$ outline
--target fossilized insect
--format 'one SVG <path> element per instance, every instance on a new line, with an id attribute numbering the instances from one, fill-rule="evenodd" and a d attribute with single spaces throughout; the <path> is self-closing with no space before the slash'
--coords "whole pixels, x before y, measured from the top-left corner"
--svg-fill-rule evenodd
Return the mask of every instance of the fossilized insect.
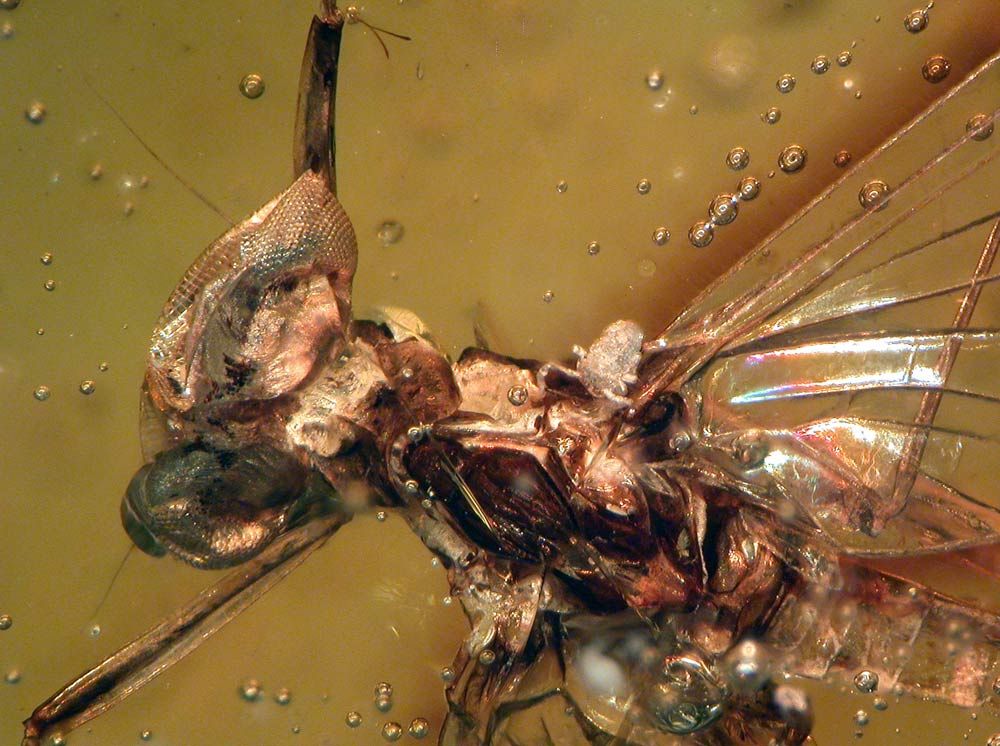
<path id="1" fill-rule="evenodd" d="M 186 652 L 279 579 L 352 516 L 342 496 L 359 482 L 373 490 L 375 504 L 397 510 L 444 563 L 473 628 L 457 657 L 442 743 L 471 744 L 550 738 L 513 732 L 525 715 L 554 701 L 568 704 L 578 737 L 594 743 L 802 743 L 810 731 L 810 712 L 801 695 L 772 677 L 773 670 L 832 679 L 867 671 L 887 685 L 971 707 L 990 696 L 999 665 L 995 613 L 918 583 L 909 561 L 940 555 L 991 571 L 998 529 L 995 487 L 974 474 L 996 462 L 996 386 L 989 375 L 1000 355 L 995 257 L 1000 237 L 991 187 L 996 178 L 997 138 L 982 137 L 998 110 L 988 82 L 1000 66 L 993 57 L 820 198 L 841 217 L 832 231 L 805 210 L 780 229 L 653 339 L 645 340 L 632 324 L 614 324 L 569 368 L 473 349 L 452 364 L 428 340 L 402 326 L 352 320 L 351 286 L 356 260 L 353 227 L 337 200 L 329 139 L 341 15 L 330 6 L 312 30 L 293 185 L 207 249 L 180 283 L 154 333 L 143 396 L 148 462 L 133 479 L 123 504 L 123 521 L 136 544 L 150 553 L 172 553 L 197 566 L 242 568 L 212 592 L 56 694 L 26 722 L 28 743 L 96 715 Z M 886 190 L 873 187 L 884 152 L 907 147 L 927 149 L 924 165 Z M 913 142 L 911 132 L 933 118 L 974 122 L 944 146 Z M 939 213 L 940 199 L 959 187 L 985 196 Z M 918 225 L 922 243 L 900 243 L 900 228 Z"/>

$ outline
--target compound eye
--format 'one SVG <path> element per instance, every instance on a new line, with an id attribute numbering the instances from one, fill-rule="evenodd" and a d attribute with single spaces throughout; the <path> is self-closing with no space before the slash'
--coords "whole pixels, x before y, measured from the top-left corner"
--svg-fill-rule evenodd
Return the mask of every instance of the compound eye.
<path id="1" fill-rule="evenodd" d="M 215 569 L 239 564 L 255 556 L 285 529 L 306 486 L 309 471 L 289 455 L 270 447 L 257 445 L 237 450 L 218 450 L 197 444 L 177 447 L 158 455 L 153 462 L 142 467 L 132 479 L 121 506 L 122 524 L 137 547 L 154 556 L 161 556 L 168 551 L 196 567 Z"/>

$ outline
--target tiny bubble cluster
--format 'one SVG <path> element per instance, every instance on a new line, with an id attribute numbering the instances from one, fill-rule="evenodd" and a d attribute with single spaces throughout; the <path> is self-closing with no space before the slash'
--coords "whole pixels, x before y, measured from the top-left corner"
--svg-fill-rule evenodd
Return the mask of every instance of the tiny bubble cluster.
<path id="1" fill-rule="evenodd" d="M 383 739 L 389 742 L 394 742 L 399 740 L 402 736 L 404 731 L 402 727 L 398 722 L 390 721 L 384 724 L 381 732 Z"/>
<path id="2" fill-rule="evenodd" d="M 259 700 L 262 694 L 262 686 L 261 682 L 255 679 L 248 679 L 240 684 L 238 691 L 241 697 L 246 701 L 253 702 Z"/>
<path id="3" fill-rule="evenodd" d="M 394 220 L 387 220 L 382 222 L 377 231 L 377 236 L 382 246 L 385 247 L 398 243 L 403 236 L 404 232 L 404 228 L 402 224 Z"/>
<path id="4" fill-rule="evenodd" d="M 811 63 L 810 68 L 812 72 L 818 75 L 824 74 L 830 69 L 831 65 L 829 58 L 824 55 L 818 55 Z"/>
<path id="5" fill-rule="evenodd" d="M 275 692 L 274 697 L 275 702 L 280 705 L 287 705 L 291 702 L 292 698 L 290 690 L 288 688 L 282 687 Z"/>
<path id="6" fill-rule="evenodd" d="M 32 101 L 25 110 L 25 116 L 27 120 L 33 124 L 39 124 L 43 122 L 47 114 L 47 108 L 41 101 Z"/>
<path id="7" fill-rule="evenodd" d="M 904 28 L 909 32 L 914 34 L 922 31 L 928 26 L 929 20 L 929 12 L 935 3 L 931 2 L 924 8 L 920 9 L 916 9 L 907 14 L 904 20 Z"/>
<path id="8" fill-rule="evenodd" d="M 430 731 L 430 725 L 428 720 L 421 717 L 417 717 L 412 720 L 407 731 L 411 737 L 418 740 L 426 737 Z"/>
<path id="9" fill-rule="evenodd" d="M 869 670 L 862 670 L 854 677 L 854 684 L 858 691 L 865 693 L 870 693 L 876 691 L 878 687 L 879 679 L 878 675 L 874 672 Z"/>
<path id="10" fill-rule="evenodd" d="M 726 160 L 727 166 L 732 170 L 741 170 L 747 167 L 750 162 L 750 155 L 747 149 L 741 146 L 736 146 L 727 153 Z"/>
<path id="11" fill-rule="evenodd" d="M 878 209 L 885 207 L 890 189 L 888 185 L 883 181 L 879 180 L 873 180 L 868 182 L 863 186 L 858 195 L 861 206 L 867 210 Z"/>
<path id="12" fill-rule="evenodd" d="M 921 72 L 924 79 L 929 82 L 934 84 L 942 82 L 949 75 L 951 67 L 950 60 L 942 55 L 933 55 L 927 59 L 922 67 Z"/>
<path id="13" fill-rule="evenodd" d="M 265 84 L 261 75 L 255 73 L 251 73 L 244 76 L 239 83 L 239 89 L 242 95 L 249 99 L 255 99 L 260 97 L 265 92 Z"/>
<path id="14" fill-rule="evenodd" d="M 792 144 L 783 149 L 779 155 L 778 162 L 780 170 L 786 173 L 794 173 L 799 171 L 805 166 L 807 158 L 807 152 L 805 148 L 796 144 Z"/>
<path id="15" fill-rule="evenodd" d="M 966 129 L 970 134 L 971 138 L 978 141 L 983 141 L 987 139 L 992 135 L 994 128 L 993 121 L 990 116 L 984 113 L 978 113 L 969 118 L 966 124 Z"/>

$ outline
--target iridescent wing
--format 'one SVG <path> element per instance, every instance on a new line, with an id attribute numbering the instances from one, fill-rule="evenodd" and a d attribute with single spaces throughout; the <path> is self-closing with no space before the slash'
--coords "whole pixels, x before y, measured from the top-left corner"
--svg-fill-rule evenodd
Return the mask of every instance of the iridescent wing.
<path id="1" fill-rule="evenodd" d="M 1000 136 L 990 135 L 1000 100 L 1000 56 L 995 56 L 856 166 L 767 239 L 697 299 L 648 348 L 636 399 L 639 409 L 666 391 L 681 395 L 693 445 L 677 458 L 679 466 L 822 534 L 845 554 L 896 555 L 948 550 L 1000 542 L 1000 495 L 991 473 L 1000 456 L 1000 300 L 997 217 L 1000 213 Z"/>

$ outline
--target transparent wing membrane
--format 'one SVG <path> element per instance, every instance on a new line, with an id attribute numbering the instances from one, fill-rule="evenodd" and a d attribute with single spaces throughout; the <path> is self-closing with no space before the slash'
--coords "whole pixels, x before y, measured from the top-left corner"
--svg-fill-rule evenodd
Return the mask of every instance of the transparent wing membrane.
<path id="1" fill-rule="evenodd" d="M 641 403 L 662 390 L 677 390 L 698 409 L 700 440 L 690 456 L 694 463 L 721 470 L 723 481 L 777 510 L 787 500 L 846 553 L 900 554 L 994 543 L 1000 540 L 1000 498 L 991 473 L 1000 456 L 1000 390 L 994 373 L 1000 366 L 1000 269 L 996 262 L 1000 208 L 1000 138 L 972 125 L 997 118 L 999 57 L 994 56 L 774 233 L 676 319 L 652 346 Z"/>

